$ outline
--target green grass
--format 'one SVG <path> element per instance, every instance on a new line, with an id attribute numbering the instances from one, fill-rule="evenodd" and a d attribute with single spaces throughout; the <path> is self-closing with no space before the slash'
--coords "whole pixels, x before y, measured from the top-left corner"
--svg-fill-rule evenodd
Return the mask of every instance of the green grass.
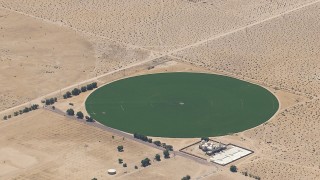
<path id="1" fill-rule="evenodd" d="M 192 73 L 163 73 L 157 74 L 139 76 L 117 81 L 102 87 L 93 92 L 88 98 L 86 102 L 86 108 L 88 113 L 95 119 L 101 123 L 120 130 L 131 133 L 138 133 L 150 136 L 165 137 L 175 137 L 184 138 L 225 135 L 231 133 L 239 132 L 259 125 L 271 118 L 278 109 L 279 105 L 275 96 L 267 90 L 259 86 L 243 81 L 228 77 L 210 74 Z"/>

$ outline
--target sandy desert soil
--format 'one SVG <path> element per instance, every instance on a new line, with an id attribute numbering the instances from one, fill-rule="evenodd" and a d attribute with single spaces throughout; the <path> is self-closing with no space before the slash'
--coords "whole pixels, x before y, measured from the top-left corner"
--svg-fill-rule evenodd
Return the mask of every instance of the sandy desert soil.
<path id="1" fill-rule="evenodd" d="M 320 179 L 320 153 L 319 149 L 320 109 L 319 93 L 320 75 L 319 12 L 320 0 L 259 0 L 255 1 L 217 0 L 183 0 L 165 1 L 159 0 L 119 1 L 113 0 L 107 1 L 99 0 L 95 1 L 65 0 L 52 1 L 44 0 L 0 0 L 0 111 L 10 108 L 60 89 L 100 75 L 144 61 L 175 60 L 160 65 L 150 71 L 143 67 L 132 69 L 132 73 L 113 74 L 99 79 L 99 85 L 128 76 L 148 73 L 172 71 L 191 71 L 217 73 L 227 75 L 262 85 L 274 93 L 281 101 L 281 109 L 270 121 L 252 129 L 239 133 L 222 137 L 212 137 L 225 143 L 233 143 L 254 150 L 255 154 L 235 162 L 241 172 L 246 172 L 264 179 Z M 232 174 L 227 167 L 210 167 L 182 157 L 177 157 L 157 163 L 145 169 L 134 170 L 133 164 L 137 164 L 145 157 L 153 157 L 158 150 L 119 137 L 111 138 L 112 134 L 65 118 L 42 109 L 0 123 L 0 179 L 90 179 L 94 177 L 107 180 L 106 169 L 115 167 L 120 173 L 112 179 L 178 179 L 187 174 L 204 179 L 253 179 L 244 176 L 240 173 Z M 69 102 L 75 102 L 75 110 L 84 111 L 83 103 L 88 93 L 72 99 L 59 101 L 56 107 L 65 110 L 70 107 Z M 177 149 L 194 142 L 198 139 L 181 139 L 159 138 Z M 118 156 L 122 156 L 129 166 L 127 170 L 128 175 L 124 175 L 125 169 L 117 163 Z M 116 146 L 121 143 L 129 150 L 120 155 L 116 150 Z"/>
<path id="2" fill-rule="evenodd" d="M 1 40 L 0 47 L 0 66 L 1 70 L 0 79 L 2 83 L 2 87 L 0 91 L 0 111 L 33 99 L 51 92 L 81 81 L 122 67 L 138 61 L 143 60 L 149 56 L 148 52 L 144 50 L 134 49 L 127 49 L 127 47 L 122 46 L 104 39 L 98 39 L 93 36 L 83 36 L 72 30 L 59 26 L 48 23 L 29 17 L 1 9 L 0 12 L 0 18 L 1 22 L 0 27 Z"/>

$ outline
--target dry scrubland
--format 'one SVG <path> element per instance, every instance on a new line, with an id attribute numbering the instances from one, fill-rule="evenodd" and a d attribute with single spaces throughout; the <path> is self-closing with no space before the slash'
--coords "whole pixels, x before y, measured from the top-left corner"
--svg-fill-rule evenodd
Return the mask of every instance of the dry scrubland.
<path id="1" fill-rule="evenodd" d="M 200 46 L 194 47 L 178 52 L 176 55 L 186 60 L 217 71 L 227 71 L 240 77 L 244 77 L 257 80 L 264 83 L 283 89 L 298 93 L 316 96 L 319 92 L 320 86 L 320 60 L 319 62 L 320 50 L 319 34 L 320 24 L 318 18 L 320 14 L 320 3 L 307 7 L 252 27 L 247 28 L 216 40 L 201 44 Z"/>
<path id="2" fill-rule="evenodd" d="M 113 139 L 111 134 L 107 132 L 55 114 L 45 110 L 38 110 L 38 111 L 16 118 L 11 121 L 1 122 L 0 125 L 1 132 L 0 143 L 0 179 L 37 179 L 41 180 L 48 179 L 91 179 L 95 177 L 99 179 L 108 179 L 112 177 L 106 174 L 106 170 L 110 168 L 117 168 L 118 174 L 112 178 L 125 179 L 134 179 L 140 176 L 146 179 L 157 178 L 167 179 L 168 175 L 174 179 L 178 179 L 184 176 L 188 173 L 194 177 L 204 174 L 208 174 L 212 172 L 216 172 L 216 168 L 199 164 L 195 162 L 179 157 L 173 157 L 168 160 L 163 160 L 160 162 L 153 162 L 153 159 L 156 153 L 163 155 L 161 151 L 146 146 L 117 136 Z M 151 167 L 145 168 L 140 167 L 140 161 L 147 157 L 152 160 Z M 122 158 L 129 167 L 123 168 L 118 162 L 118 158 Z M 118 145 L 124 145 L 124 152 L 119 153 L 117 150 Z M 140 169 L 133 169 L 136 164 Z M 182 169 L 175 169 L 178 165 Z"/>
<path id="3" fill-rule="evenodd" d="M 105 39 L 98 38 L 90 35 L 82 36 L 72 30 L 59 26 L 44 22 L 43 21 L 1 9 L 0 14 L 0 68 L 1 72 L 0 79 L 2 84 L 0 92 L 0 111 L 28 101 L 68 86 L 110 71 L 112 71 L 148 58 L 149 52 L 143 50 L 125 47 Z"/>
<path id="4" fill-rule="evenodd" d="M 159 0 L 141 0 L 137 1 L 115 0 L 110 0 L 106 1 L 102 0 L 93 1 L 69 0 L 59 0 L 55 1 L 41 0 L 30 0 L 26 1 L 20 0 L 1 0 L 0 5 L 7 8 L 42 18 L 77 29 L 77 30 L 91 33 L 121 42 L 127 44 L 144 47 L 156 50 L 172 50 L 177 47 L 184 46 L 209 37 L 227 32 L 294 8 L 306 3 L 313 1 L 311 0 L 258 0 L 254 1 L 239 0 L 230 0 L 226 1 L 218 0 L 203 0 L 199 1 L 189 0 L 175 0 L 171 1 Z"/>
<path id="5" fill-rule="evenodd" d="M 280 100 L 281 108 L 278 114 L 265 124 L 238 134 L 217 138 L 227 142 L 231 142 L 254 150 L 255 154 L 235 163 L 241 171 L 247 171 L 264 179 L 320 179 L 320 153 L 319 149 L 320 121 L 320 102 L 318 98 L 320 86 L 320 58 L 319 29 L 320 4 L 315 0 L 257 0 L 253 2 L 232 0 L 186 0 L 164 1 L 159 0 L 121 1 L 89 1 L 59 0 L 55 1 L 41 0 L 0 0 L 0 36 L 0 78 L 1 82 L 0 95 L 0 111 L 81 81 L 139 62 L 155 59 L 159 55 L 188 62 L 216 73 L 226 73 L 238 78 L 245 78 L 271 87 Z M 105 174 L 107 168 L 116 168 L 121 173 L 115 178 L 122 179 L 152 178 L 165 179 L 178 179 L 187 174 L 196 177 L 206 174 L 210 174 L 206 179 L 238 179 L 246 177 L 239 174 L 230 174 L 228 168 L 220 168 L 215 173 L 207 166 L 179 157 L 158 163 L 140 171 L 134 170 L 132 164 L 139 164 L 141 159 L 147 156 L 152 157 L 157 151 L 146 146 L 117 137 L 113 141 L 110 133 L 72 121 L 58 115 L 39 110 L 34 112 L 0 123 L 0 179 L 89 179 L 95 177 L 99 179 L 109 178 Z M 122 158 L 129 164 L 128 175 L 122 175 L 124 170 L 117 162 L 118 154 L 115 148 L 120 143 L 126 147 Z M 162 139 L 176 147 L 181 147 L 194 141 L 183 139 Z M 70 100 L 78 104 L 82 103 L 86 95 L 81 95 L 78 99 Z M 64 109 L 70 106 L 63 100 L 57 107 Z M 169 64 L 169 69 L 173 71 L 182 70 L 173 68 L 182 64 Z M 200 70 L 189 66 L 188 70 Z M 78 109 L 83 110 L 83 105 L 79 105 Z M 285 93 L 277 89 L 289 91 Z"/>

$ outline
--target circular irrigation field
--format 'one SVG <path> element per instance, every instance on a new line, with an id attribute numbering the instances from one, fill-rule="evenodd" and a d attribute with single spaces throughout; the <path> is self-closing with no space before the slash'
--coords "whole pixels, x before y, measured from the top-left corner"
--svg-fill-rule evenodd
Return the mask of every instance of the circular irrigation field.
<path id="1" fill-rule="evenodd" d="M 279 105 L 277 98 L 269 91 L 257 85 L 236 79 L 224 76 L 210 74 L 194 73 L 186 73 L 164 73 L 138 76 L 125 79 L 114 82 L 101 87 L 92 93 L 87 99 L 85 104 L 88 113 L 95 119 L 101 123 L 110 127 L 131 133 L 138 133 L 150 136 L 184 138 L 226 135 L 226 134 L 238 132 L 254 127 L 263 123 L 272 117 L 278 109 Z"/>

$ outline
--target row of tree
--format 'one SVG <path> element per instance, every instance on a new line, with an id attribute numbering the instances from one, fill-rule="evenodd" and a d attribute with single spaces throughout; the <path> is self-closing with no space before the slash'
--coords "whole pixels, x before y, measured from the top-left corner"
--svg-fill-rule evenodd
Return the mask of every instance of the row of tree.
<path id="1" fill-rule="evenodd" d="M 39 105 L 38 104 L 34 104 L 29 107 L 25 107 L 25 108 L 18 111 L 16 111 L 12 114 L 15 116 L 21 115 L 21 114 L 30 112 L 31 111 L 35 110 L 39 108 Z M 13 116 L 11 115 L 6 115 L 2 118 L 5 120 L 9 119 Z"/>
<path id="2" fill-rule="evenodd" d="M 141 134 L 135 133 L 133 134 L 134 138 L 139 139 L 146 142 L 152 143 L 153 142 L 153 143 L 158 146 L 161 147 L 165 148 L 166 150 L 173 151 L 173 146 L 171 145 L 167 145 L 166 143 L 162 143 L 159 141 L 154 141 L 154 143 L 152 140 L 152 138 L 148 138 L 147 136 Z"/>
<path id="3" fill-rule="evenodd" d="M 93 118 L 92 118 L 88 116 L 85 116 L 84 118 L 84 114 L 80 111 L 78 111 L 75 115 L 75 111 L 71 108 L 67 110 L 66 113 L 67 115 L 72 116 L 77 115 L 75 116 L 79 119 L 81 119 L 85 118 L 87 122 L 94 122 Z"/>
<path id="4" fill-rule="evenodd" d="M 67 93 L 63 95 L 64 100 L 65 99 L 70 98 L 73 96 L 78 96 L 80 93 L 85 92 L 89 90 L 92 90 L 98 87 L 96 82 L 94 82 L 85 86 L 83 86 L 79 89 L 80 88 L 75 88 L 70 92 L 71 91 L 65 92 Z"/>
<path id="5" fill-rule="evenodd" d="M 165 143 L 161 143 L 161 141 L 154 141 L 153 143 L 157 146 L 165 148 L 166 150 L 173 151 L 173 146 L 172 145 L 168 145 Z"/>

